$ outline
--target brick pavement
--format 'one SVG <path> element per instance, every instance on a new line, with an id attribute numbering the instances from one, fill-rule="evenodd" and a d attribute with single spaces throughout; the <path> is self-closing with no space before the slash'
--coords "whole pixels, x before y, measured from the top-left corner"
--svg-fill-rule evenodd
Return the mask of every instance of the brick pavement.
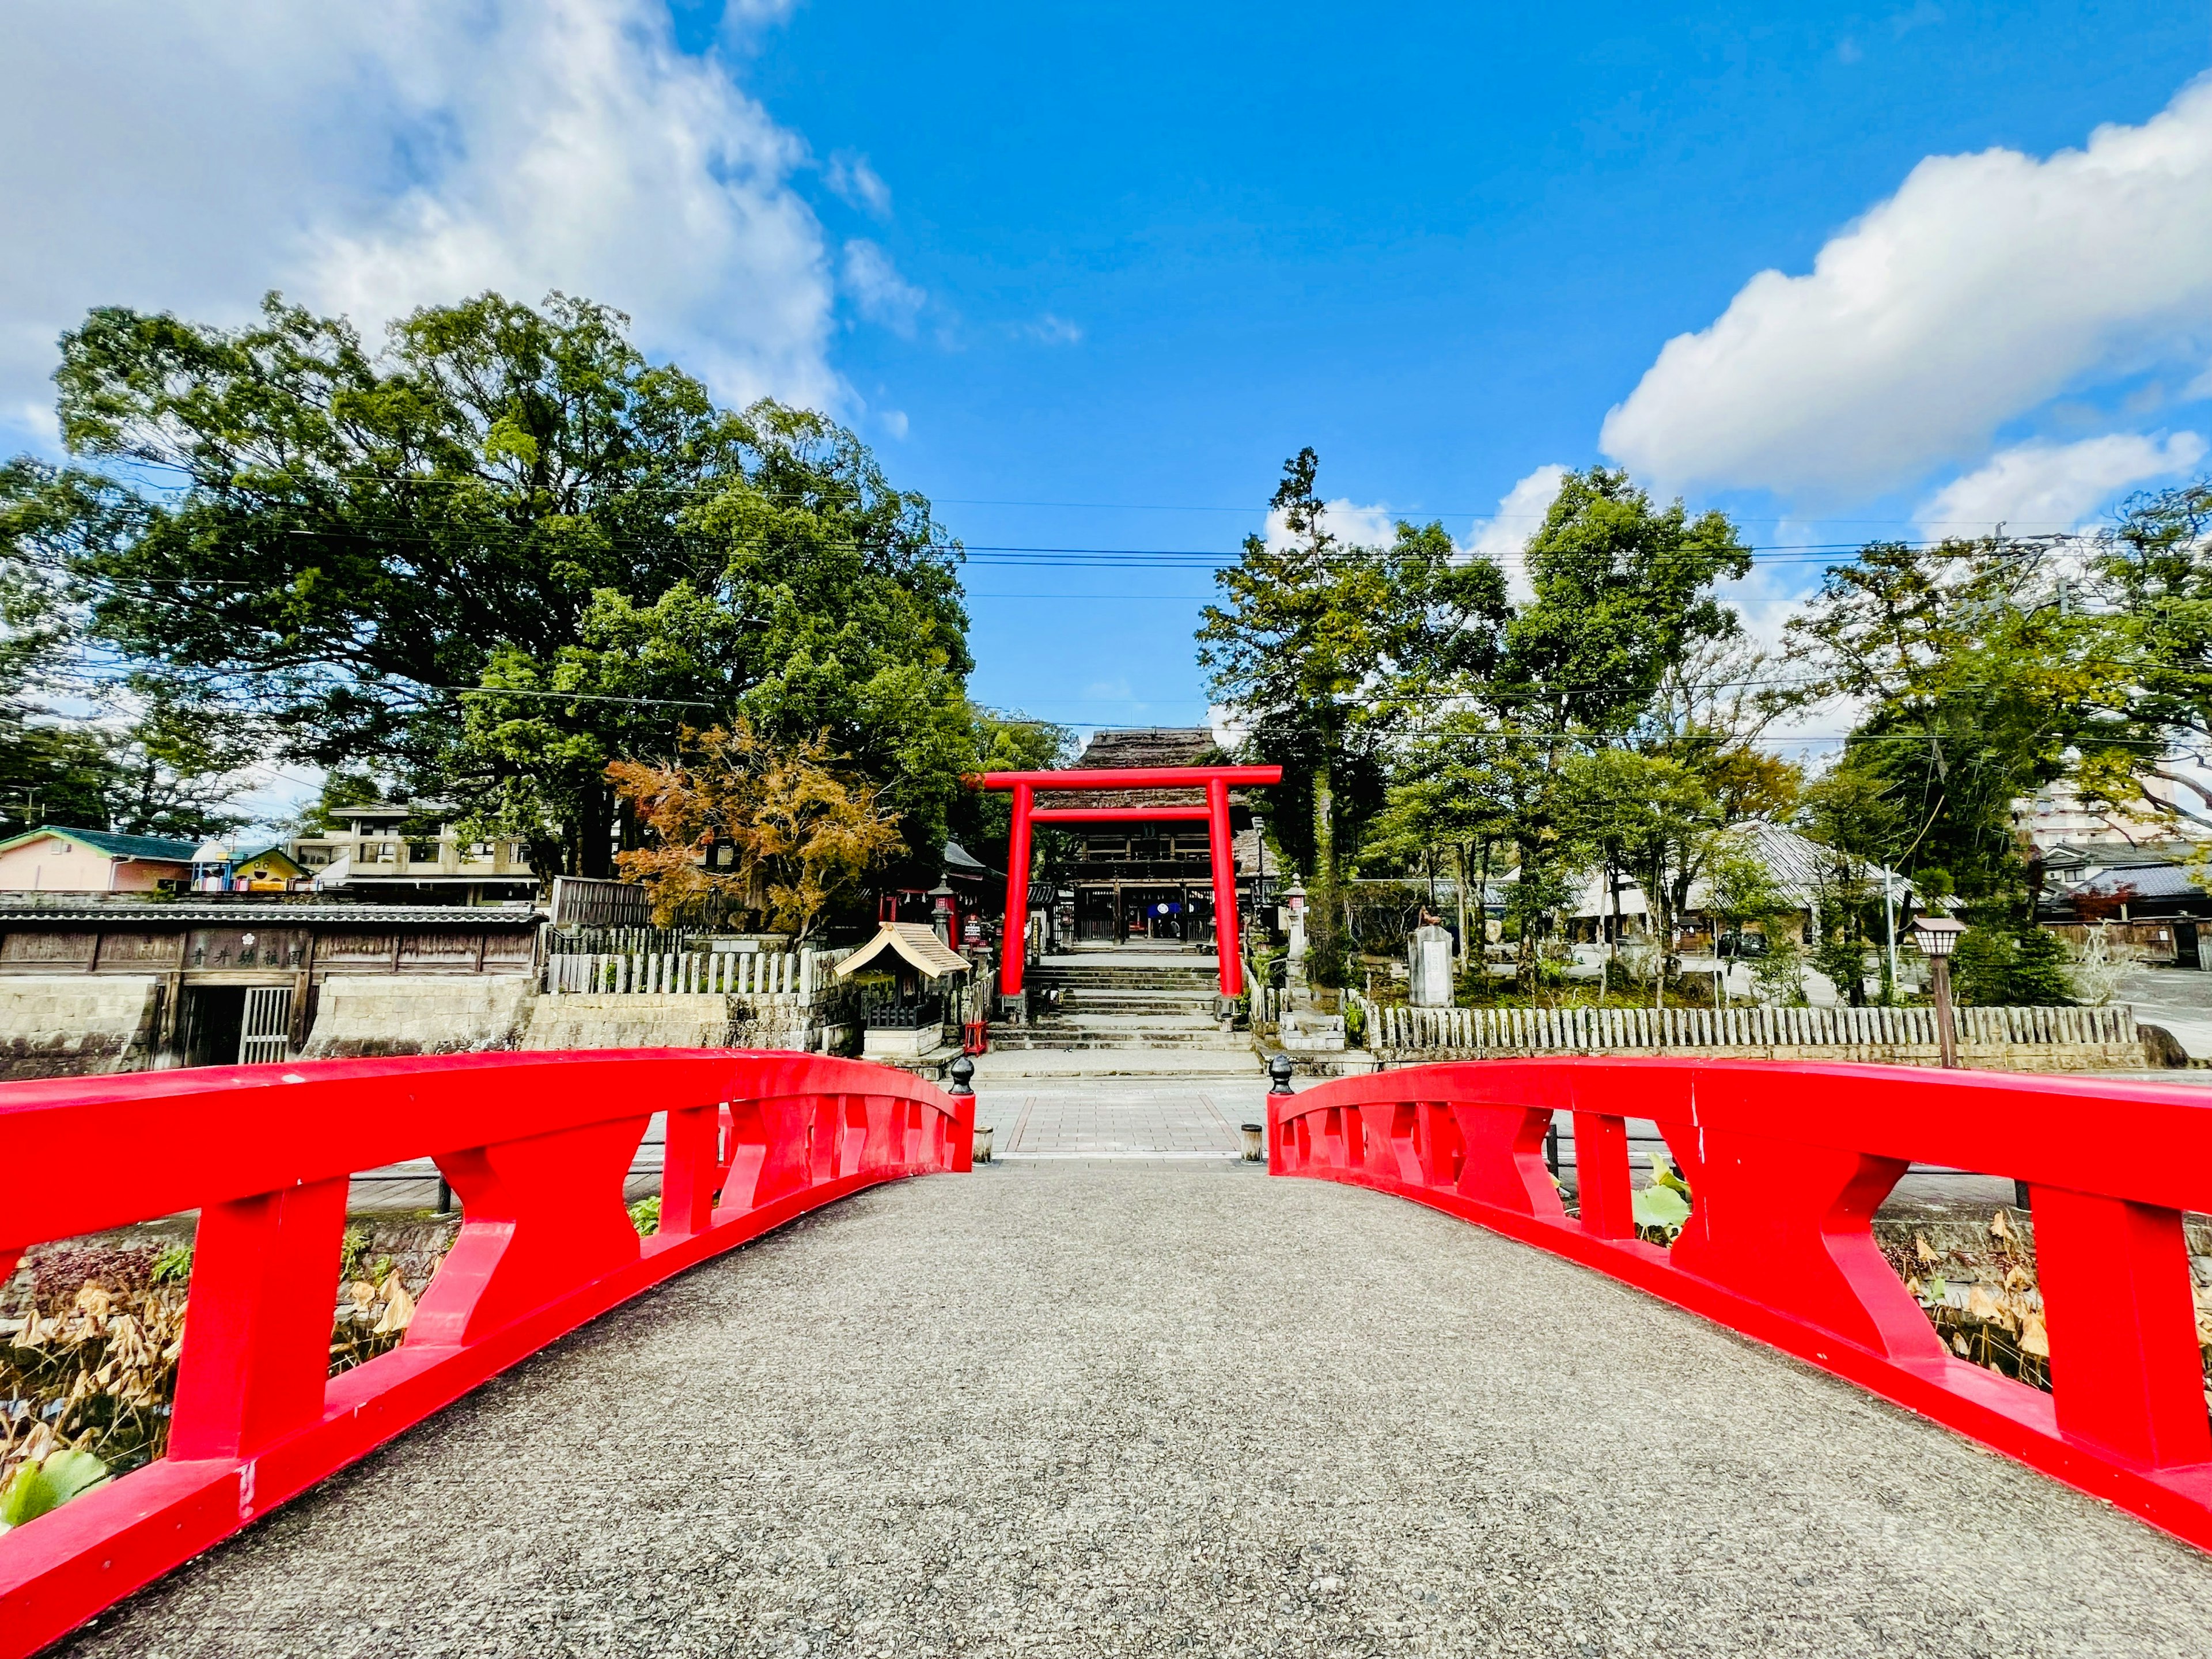
<path id="1" fill-rule="evenodd" d="M 1240 1123 L 1264 1121 L 1264 1085 L 1213 1076 L 1188 1079 L 1071 1080 L 1064 1086 L 1030 1088 L 1017 1085 L 979 1091 L 977 1122 L 996 1130 L 994 1156 L 1009 1159 L 1206 1159 L 1239 1157 L 1241 1151 Z"/>

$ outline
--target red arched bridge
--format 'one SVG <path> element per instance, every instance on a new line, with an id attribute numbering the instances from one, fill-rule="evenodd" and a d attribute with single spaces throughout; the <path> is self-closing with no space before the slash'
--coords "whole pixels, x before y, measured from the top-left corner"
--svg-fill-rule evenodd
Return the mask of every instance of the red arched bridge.
<path id="1" fill-rule="evenodd" d="M 2179 1085 L 1879 1068 L 1696 1061 L 1498 1061 L 1413 1068 L 1269 1097 L 1267 1167 L 1273 1182 L 1227 1164 L 969 1167 L 975 1100 L 854 1061 L 757 1053 L 663 1051 L 329 1062 L 15 1085 L 0 1091 L 0 1267 L 38 1244 L 197 1211 L 197 1243 L 166 1455 L 0 1535 L 0 1652 L 146 1653 L 1230 1651 L 2203 1652 L 2211 1643 L 2212 1448 L 2185 1212 L 2212 1210 L 2212 1106 Z M 1948 1349 L 1873 1241 L 1873 1213 L 1916 1163 L 2015 1177 L 2030 1193 L 2048 1393 Z M 331 1376 L 331 1304 L 356 1173 L 432 1158 L 462 1207 L 461 1229 L 397 1348 Z M 1626 1127 L 1652 1121 L 1693 1199 L 1670 1246 L 1635 1224 Z M 641 1138 L 665 1114 L 657 1230 L 641 1239 L 623 1191 Z M 1546 1158 L 1556 1123 L 1571 1122 L 1578 1203 L 1571 1215 Z"/>

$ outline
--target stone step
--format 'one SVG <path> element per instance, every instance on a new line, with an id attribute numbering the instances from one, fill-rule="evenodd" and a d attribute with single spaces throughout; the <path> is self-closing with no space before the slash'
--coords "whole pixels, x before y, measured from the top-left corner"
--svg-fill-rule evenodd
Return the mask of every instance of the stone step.
<path id="1" fill-rule="evenodd" d="M 1031 969 L 1024 974 L 1025 983 L 1035 986 L 1144 990 L 1169 990 L 1194 993 L 1218 990 L 1218 979 L 1211 974 L 1184 976 L 1171 976 L 1135 973 L 1092 974 L 1054 973 Z"/>
<path id="2" fill-rule="evenodd" d="M 1171 1022 L 1129 1019 L 1111 1021 L 1047 1021 L 1027 1024 L 994 1024 L 990 1029 L 992 1036 L 1027 1032 L 1043 1037 L 1096 1038 L 1127 1037 L 1134 1042 L 1158 1036 L 1202 1037 L 1221 1034 L 1221 1027 L 1214 1022 Z"/>
<path id="3" fill-rule="evenodd" d="M 1060 1000 L 1057 1011 L 1062 1013 L 1158 1013 L 1212 1018 L 1213 998 L 1175 995 L 1169 994 L 1098 993 L 1086 991 L 1069 994 Z"/>
<path id="4" fill-rule="evenodd" d="M 1085 1051 L 1095 1049 L 1164 1049 L 1250 1054 L 1250 1043 L 1238 1036 L 1224 1036 L 1218 1033 L 1149 1033 L 1122 1031 L 1080 1034 L 1041 1032 L 1027 1028 L 994 1029 L 989 1039 L 992 1048 L 1012 1051 Z"/>
<path id="5" fill-rule="evenodd" d="M 1115 1048 L 1103 1048 L 1075 1050 L 994 1049 L 976 1060 L 974 1084 L 985 1096 L 1030 1079 L 1053 1079 L 1066 1080 L 1104 1077 L 1165 1079 L 1205 1078 L 1224 1081 L 1249 1079 L 1261 1087 L 1267 1081 L 1261 1059 L 1248 1045 L 1237 1050 Z"/>

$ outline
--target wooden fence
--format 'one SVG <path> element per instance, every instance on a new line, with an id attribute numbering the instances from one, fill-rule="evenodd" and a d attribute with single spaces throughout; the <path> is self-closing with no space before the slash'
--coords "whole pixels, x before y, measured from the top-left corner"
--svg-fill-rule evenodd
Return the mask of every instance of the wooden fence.
<path id="1" fill-rule="evenodd" d="M 635 884 L 605 879 L 556 876 L 552 881 L 548 918 L 553 928 L 583 927 L 644 927 L 651 922 L 652 902 L 644 888 Z"/>

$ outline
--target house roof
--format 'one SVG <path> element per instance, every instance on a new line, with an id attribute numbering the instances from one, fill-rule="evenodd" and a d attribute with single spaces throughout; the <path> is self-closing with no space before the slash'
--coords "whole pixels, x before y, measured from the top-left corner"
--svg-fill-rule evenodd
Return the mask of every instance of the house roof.
<path id="1" fill-rule="evenodd" d="M 2045 854 L 2045 868 L 2055 873 L 2069 869 L 2128 869 L 2184 863 L 2194 848 L 2186 843 L 2098 842 L 2089 843 L 2060 842 Z"/>
<path id="2" fill-rule="evenodd" d="M 267 859 L 280 860 L 297 873 L 305 873 L 304 870 L 283 843 L 270 843 L 257 849 L 238 853 L 231 861 L 235 865 L 243 865 Z"/>
<path id="3" fill-rule="evenodd" d="M 884 922 L 875 938 L 836 964 L 836 971 L 841 979 L 848 977 L 887 950 L 931 978 L 939 978 L 969 970 L 969 962 L 949 948 L 926 923 Z"/>
<path id="4" fill-rule="evenodd" d="M 978 876 L 994 873 L 981 861 L 977 860 L 956 841 L 948 839 L 945 844 L 943 862 L 948 873 L 958 873 L 969 876 Z"/>
<path id="5" fill-rule="evenodd" d="M 2070 886 L 2067 890 L 2069 897 L 2091 896 L 2114 899 L 2128 896 L 2148 900 L 2204 896 L 2204 890 L 2179 865 L 2168 861 L 2106 871 L 2094 877 Z"/>
<path id="6" fill-rule="evenodd" d="M 836 965 L 837 978 L 847 980 L 886 951 L 902 958 L 933 980 L 941 980 L 951 973 L 967 973 L 967 958 L 948 945 L 927 922 L 885 922 L 872 939 Z"/>
<path id="7" fill-rule="evenodd" d="M 1834 850 L 1779 825 L 1759 820 L 1742 820 L 1729 826 L 1729 834 L 1741 848 L 1759 862 L 1790 902 L 1800 908 L 1814 908 L 1823 881 L 1824 865 L 1835 857 Z M 1603 870 L 1591 872 L 1573 915 L 1583 918 L 1608 914 L 1612 905 L 1604 892 Z M 1624 915 L 1646 915 L 1648 906 L 1640 884 L 1624 878 L 1620 907 Z M 1702 875 L 1689 888 L 1687 911 L 1703 912 L 1710 900 L 1710 887 Z M 1878 888 L 1889 872 L 1871 860 L 1864 860 L 1863 878 Z M 1895 875 L 1895 892 L 1902 901 L 1915 891 L 1910 878 Z M 1936 908 L 1950 908 L 1947 902 L 1937 902 Z"/>
<path id="8" fill-rule="evenodd" d="M 119 834 L 107 831 L 58 826 L 44 826 L 0 842 L 0 853 L 48 836 L 65 839 L 112 857 L 191 863 L 197 849 L 196 843 L 159 837 Z"/>
<path id="9" fill-rule="evenodd" d="M 335 924 L 373 930 L 393 924 L 441 924 L 465 929 L 535 927 L 545 913 L 535 908 L 448 905 L 401 905 L 374 903 L 196 903 L 183 902 L 88 902 L 67 905 L 9 905 L 0 908 L 0 925 L 13 927 L 31 923 L 94 924 L 113 930 L 191 924 Z"/>

